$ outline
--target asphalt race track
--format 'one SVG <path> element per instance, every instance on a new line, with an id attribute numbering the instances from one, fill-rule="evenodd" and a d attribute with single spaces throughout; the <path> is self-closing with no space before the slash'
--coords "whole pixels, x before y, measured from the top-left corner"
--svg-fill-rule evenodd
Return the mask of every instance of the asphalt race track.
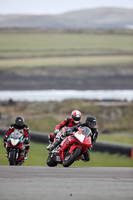
<path id="1" fill-rule="evenodd" d="M 90 200 L 133 200 L 133 168 L 119 168 L 87 167 L 83 168 L 79 167 L 71 167 L 67 168 L 59 167 L 49 168 L 51 167 L 35 166 L 0 166 L 0 200 L 54 200 Z"/>

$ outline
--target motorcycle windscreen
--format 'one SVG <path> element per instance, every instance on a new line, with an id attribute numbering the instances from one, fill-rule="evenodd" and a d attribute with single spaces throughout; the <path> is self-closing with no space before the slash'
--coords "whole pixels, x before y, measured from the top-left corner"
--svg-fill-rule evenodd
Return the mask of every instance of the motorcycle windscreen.
<path id="1" fill-rule="evenodd" d="M 11 133 L 10 137 L 15 139 L 19 139 L 23 136 L 22 133 L 15 131 Z"/>
<path id="2" fill-rule="evenodd" d="M 86 127 L 81 127 L 82 133 L 86 136 L 88 137 L 92 135 L 92 132 L 90 128 Z"/>

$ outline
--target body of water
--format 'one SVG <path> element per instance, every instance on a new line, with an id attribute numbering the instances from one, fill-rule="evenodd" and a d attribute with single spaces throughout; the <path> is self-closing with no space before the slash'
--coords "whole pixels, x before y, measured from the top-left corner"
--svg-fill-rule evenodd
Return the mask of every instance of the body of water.
<path id="1" fill-rule="evenodd" d="M 125 100 L 131 102 L 129 101 L 133 101 L 133 90 L 25 90 L 23 91 L 0 91 L 0 101 L 6 101 L 10 99 L 14 100 L 15 101 L 31 101 L 29 102 L 38 101 L 62 101 L 68 99 L 75 99 L 98 100 L 120 100 L 124 101 Z"/>

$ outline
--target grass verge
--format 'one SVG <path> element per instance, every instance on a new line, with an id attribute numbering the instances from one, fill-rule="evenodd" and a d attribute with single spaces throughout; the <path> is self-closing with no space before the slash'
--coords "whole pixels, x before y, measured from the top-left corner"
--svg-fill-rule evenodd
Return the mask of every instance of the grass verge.
<path id="1" fill-rule="evenodd" d="M 69 56 L 71 57 L 61 57 L 43 58 L 29 58 L 21 59 L 23 58 L 13 59 L 4 59 L 0 61 L 0 68 L 2 69 L 6 67 L 7 68 L 18 67 L 16 68 L 23 67 L 41 67 L 43 66 L 48 67 L 46 66 L 53 67 L 59 67 L 57 66 L 65 67 L 69 67 L 88 66 L 102 66 L 102 65 L 106 66 L 110 65 L 114 66 L 119 65 L 117 66 L 122 66 L 125 64 L 131 64 L 133 61 L 133 60 L 132 56 L 92 56 L 83 56 L 85 57 L 80 56 L 76 57 L 78 56 L 73 57 Z"/>
<path id="2" fill-rule="evenodd" d="M 129 158 L 130 157 L 122 156 L 117 154 L 113 155 L 106 153 L 94 152 L 90 152 L 91 158 L 91 159 L 89 162 L 77 161 L 71 166 L 76 167 L 133 167 L 133 159 Z M 48 152 L 46 149 L 47 144 L 40 144 L 32 142 L 30 142 L 30 149 L 29 153 L 28 158 L 23 165 L 24 166 L 47 166 L 46 161 L 46 160 L 48 156 Z M 5 156 L 5 148 L 3 147 L 2 138 L 1 136 L 0 139 L 0 165 L 9 165 L 7 158 Z M 60 166 L 59 164 L 58 166 Z"/>

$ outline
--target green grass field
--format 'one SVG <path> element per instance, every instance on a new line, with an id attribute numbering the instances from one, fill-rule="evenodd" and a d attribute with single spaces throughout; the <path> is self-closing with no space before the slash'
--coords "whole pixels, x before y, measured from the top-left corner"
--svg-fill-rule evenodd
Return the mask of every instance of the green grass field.
<path id="1" fill-rule="evenodd" d="M 10 59 L 4 59 L 0 60 L 0 68 L 4 68 L 19 67 L 44 67 L 42 66 L 48 67 L 46 66 L 53 67 L 68 67 L 89 66 L 107 66 L 105 65 L 114 66 L 118 65 L 121 66 L 128 64 L 126 65 L 131 65 L 133 62 L 133 57 L 131 56 L 105 56 L 107 57 L 101 56 L 94 56 L 96 57 L 90 56 L 91 57 L 85 56 L 84 57 L 78 56 L 74 57 L 56 57 L 48 58 L 50 57 L 44 58 L 28 58 L 24 59 L 20 58 Z"/>
<path id="2" fill-rule="evenodd" d="M 110 143 L 116 142 L 114 143 L 128 144 L 133 146 L 133 133 L 128 134 L 130 133 L 114 133 L 112 134 L 99 134 L 99 136 L 98 140 L 103 141 L 112 142 Z"/>
<path id="3" fill-rule="evenodd" d="M 10 31 L 6 33 L 0 33 L 0 50 L 28 50 L 33 50 L 37 49 L 44 50 L 50 49 L 54 50 L 63 49 L 67 50 L 71 49 L 75 50 L 80 49 L 87 49 L 93 47 L 92 49 L 101 48 L 104 50 L 106 48 L 112 50 L 118 50 L 120 49 L 131 50 L 133 49 L 132 44 L 132 35 L 112 34 L 90 34 L 84 34 L 72 33 L 74 34 L 68 33 L 40 33 L 21 33 L 21 31 L 17 33 L 10 33 Z"/>
<path id="4" fill-rule="evenodd" d="M 101 34 L 96 33 L 92 34 L 82 33 L 84 34 L 76 33 L 61 33 L 53 32 L 49 33 L 41 32 L 25 32 L 19 31 L 13 32 L 9 30 L 4 33 L 0 31 L 0 58 L 2 58 L 0 61 L 0 68 L 11 67 L 25 67 L 56 66 L 66 66 L 84 66 L 115 65 L 130 65 L 133 61 L 132 55 L 133 51 L 132 39 L 132 35 L 124 34 L 107 34 L 106 32 Z"/>
<path id="5" fill-rule="evenodd" d="M 85 167 L 133 167 L 133 159 L 129 158 L 130 157 L 123 156 L 116 154 L 117 155 L 112 155 L 107 153 L 91 152 L 90 151 L 91 159 L 89 162 L 77 161 L 71 166 L 76 167 L 80 166 Z M 29 153 L 28 158 L 23 165 L 26 166 L 47 166 L 46 161 L 46 160 L 48 156 L 48 152 L 46 149 L 46 145 L 32 142 L 30 144 L 30 149 Z M 9 165 L 7 158 L 5 156 L 5 149 L 3 146 L 2 139 L 0 136 L 0 165 Z M 60 166 L 59 164 L 58 166 Z"/>

